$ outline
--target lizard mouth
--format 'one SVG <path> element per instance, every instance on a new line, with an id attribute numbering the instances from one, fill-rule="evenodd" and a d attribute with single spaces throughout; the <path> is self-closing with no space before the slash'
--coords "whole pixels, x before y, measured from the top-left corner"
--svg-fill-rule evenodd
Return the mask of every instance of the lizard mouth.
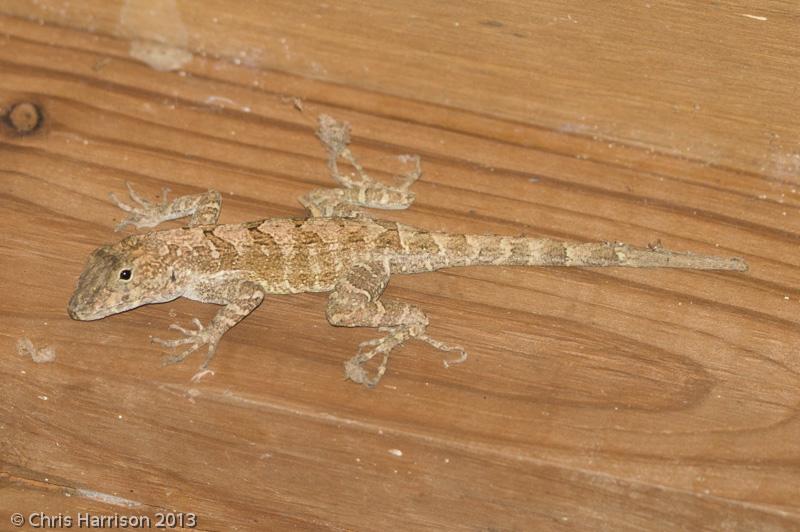
<path id="1" fill-rule="evenodd" d="M 82 321 L 86 321 L 94 319 L 98 319 L 99 317 L 94 317 L 85 312 L 80 311 L 80 303 L 79 299 L 74 295 L 70 300 L 67 308 L 68 314 L 72 319 Z"/>
<path id="2" fill-rule="evenodd" d="M 108 307 L 94 308 L 96 305 L 87 304 L 86 300 L 75 294 L 70 299 L 67 309 L 68 314 L 72 319 L 82 321 L 89 321 L 101 319 L 109 315 L 128 310 L 134 306 L 125 302 L 114 305 Z"/>
<path id="3" fill-rule="evenodd" d="M 116 314 L 130 310 L 143 305 L 168 302 L 177 298 L 181 294 L 176 294 L 166 297 L 159 297 L 149 298 L 133 303 L 127 301 L 123 301 L 116 304 L 94 309 L 91 305 L 86 305 L 86 301 L 81 299 L 75 295 L 71 297 L 67 307 L 67 311 L 70 318 L 80 321 L 90 321 L 102 319 L 110 315 Z"/>

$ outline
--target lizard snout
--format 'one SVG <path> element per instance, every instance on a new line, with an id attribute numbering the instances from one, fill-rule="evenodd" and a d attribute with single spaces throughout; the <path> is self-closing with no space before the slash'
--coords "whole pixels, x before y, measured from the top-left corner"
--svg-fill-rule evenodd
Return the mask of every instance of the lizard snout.
<path id="1" fill-rule="evenodd" d="M 79 302 L 76 293 L 70 299 L 69 303 L 67 308 L 68 314 L 72 319 L 77 320 L 82 320 L 81 316 L 78 310 L 79 306 Z"/>

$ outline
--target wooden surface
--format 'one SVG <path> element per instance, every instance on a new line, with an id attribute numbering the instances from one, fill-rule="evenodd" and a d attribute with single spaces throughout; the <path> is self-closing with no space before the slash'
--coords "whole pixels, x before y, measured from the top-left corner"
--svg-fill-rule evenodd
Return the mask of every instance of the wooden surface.
<path id="1" fill-rule="evenodd" d="M 0 218 L 0 517 L 3 529 L 12 513 L 153 515 L 160 511 L 196 512 L 200 530 L 439 528 L 480 530 L 567 529 L 695 529 L 786 530 L 800 528 L 800 301 L 798 257 L 800 164 L 800 63 L 796 51 L 800 12 L 793 2 L 640 3 L 500 2 L 448 8 L 446 3 L 338 3 L 298 6 L 291 2 L 71 2 L 6 0 L 0 7 Z M 419 153 L 425 170 L 412 209 L 381 216 L 432 229 L 663 244 L 671 249 L 745 257 L 752 269 L 744 274 L 650 270 L 475 268 L 393 278 L 388 294 L 420 305 L 431 317 L 430 335 L 467 346 L 472 357 L 463 365 L 444 370 L 439 352 L 415 342 L 396 352 L 381 386 L 371 391 L 342 380 L 342 363 L 374 332 L 329 327 L 324 317 L 325 295 L 275 296 L 224 337 L 213 365 L 217 375 L 192 384 L 198 360 L 162 369 L 160 349 L 147 341 L 176 320 L 209 319 L 217 308 L 185 301 L 153 306 L 87 324 L 68 319 L 65 305 L 90 250 L 121 237 L 112 230 L 121 213 L 106 198 L 130 180 L 151 197 L 166 185 L 177 195 L 215 188 L 224 193 L 223 222 L 303 213 L 295 198 L 329 182 L 313 121 L 321 111 L 353 124 L 353 149 L 372 173 L 385 177 L 402 169 L 396 154 Z M 56 361 L 39 365 L 15 352 L 19 337 L 56 349 Z M 25 136 L 13 130 L 31 117 L 10 112 L 19 101 L 38 105 L 44 121 Z M 136 58 L 169 58 L 179 70 L 160 72 Z"/>

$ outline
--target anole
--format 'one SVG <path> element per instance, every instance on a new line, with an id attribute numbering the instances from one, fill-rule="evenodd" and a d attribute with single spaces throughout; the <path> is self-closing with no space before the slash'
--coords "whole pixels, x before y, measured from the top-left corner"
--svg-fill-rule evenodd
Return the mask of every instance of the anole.
<path id="1" fill-rule="evenodd" d="M 326 310 L 327 321 L 336 326 L 377 328 L 384 335 L 361 344 L 358 353 L 344 364 L 346 377 L 371 388 L 385 373 L 390 352 L 410 339 L 422 340 L 441 350 L 460 352 L 459 362 L 467 357 L 462 347 L 447 345 L 426 335 L 428 317 L 418 306 L 381 296 L 392 274 L 412 274 L 459 266 L 484 265 L 520 266 L 659 267 L 746 271 L 744 260 L 673 252 L 658 247 L 638 248 L 620 243 L 579 243 L 540 238 L 460 234 L 432 232 L 393 222 L 365 217 L 360 208 L 405 209 L 415 200 L 409 188 L 421 175 L 419 157 L 405 156 L 414 168 L 390 187 L 371 178 L 349 150 L 349 126 L 322 115 L 318 135 L 329 151 L 328 166 L 339 188 L 315 190 L 300 199 L 310 215 L 305 219 L 272 218 L 242 223 L 218 224 L 222 195 L 214 190 L 168 201 L 165 189 L 161 203 L 146 202 L 127 184 L 134 207 L 112 198 L 129 215 L 119 226 L 152 227 L 165 221 L 190 216 L 188 226 L 128 236 L 115 244 L 101 247 L 91 254 L 68 305 L 69 316 L 78 320 L 94 320 L 149 304 L 166 302 L 182 297 L 223 306 L 207 326 L 194 318 L 195 330 L 170 325 L 185 337 L 170 340 L 152 339 L 168 348 L 184 347 L 183 351 L 165 360 L 176 363 L 203 347 L 207 347 L 201 370 L 206 371 L 224 333 L 252 312 L 269 294 L 292 294 L 306 292 L 330 292 Z M 373 376 L 363 366 L 376 355 L 381 360 Z M 353 173 L 342 173 L 337 164 L 341 158 L 355 168 Z"/>

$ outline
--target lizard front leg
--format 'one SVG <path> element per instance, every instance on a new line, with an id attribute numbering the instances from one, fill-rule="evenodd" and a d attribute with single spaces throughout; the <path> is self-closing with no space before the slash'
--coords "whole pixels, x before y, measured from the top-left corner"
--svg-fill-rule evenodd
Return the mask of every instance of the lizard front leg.
<path id="1" fill-rule="evenodd" d="M 351 217 L 360 215 L 360 207 L 383 209 L 404 209 L 410 206 L 416 196 L 407 189 L 422 175 L 419 156 L 403 156 L 403 160 L 413 164 L 413 170 L 406 174 L 398 177 L 399 182 L 395 185 L 390 186 L 380 183 L 367 174 L 364 168 L 357 160 L 348 147 L 350 140 L 349 124 L 337 121 L 326 115 L 320 115 L 318 136 L 328 150 L 328 165 L 332 178 L 342 187 L 333 189 L 317 189 L 302 197 L 300 201 L 312 217 Z M 340 157 L 354 167 L 355 173 L 343 174 L 337 166 Z"/>
<path id="2" fill-rule="evenodd" d="M 359 347 L 359 352 L 345 363 L 345 377 L 371 388 L 378 383 L 386 371 L 390 352 L 409 339 L 414 338 L 428 342 L 438 349 L 448 351 L 459 351 L 462 355 L 451 363 L 463 362 L 467 355 L 461 347 L 447 345 L 431 338 L 426 333 L 428 318 L 419 308 L 410 304 L 390 299 L 380 299 L 390 277 L 390 270 L 388 260 L 357 264 L 338 282 L 329 299 L 326 311 L 327 318 L 331 325 L 353 327 L 374 327 L 388 334 L 381 338 L 364 342 Z M 368 376 L 363 366 L 376 355 L 381 355 L 382 359 L 376 373 L 373 377 Z"/>
<path id="3" fill-rule="evenodd" d="M 153 203 L 143 198 L 135 192 L 130 183 L 126 182 L 127 187 L 130 198 L 136 205 L 132 206 L 120 201 L 115 194 L 110 193 L 111 200 L 121 209 L 130 215 L 118 224 L 115 230 L 119 230 L 130 224 L 138 228 L 153 227 L 165 221 L 191 216 L 189 226 L 216 224 L 221 210 L 221 195 L 216 191 L 212 190 L 201 194 L 182 196 L 171 201 L 167 201 L 168 188 L 162 189 L 162 200 L 158 203 Z"/>
<path id="4" fill-rule="evenodd" d="M 208 327 L 204 327 L 198 319 L 194 317 L 193 322 L 197 328 L 193 330 L 186 329 L 177 324 L 171 324 L 170 329 L 176 330 L 184 334 L 184 338 L 169 340 L 163 340 L 159 338 L 152 338 L 153 341 L 169 348 L 188 346 L 185 350 L 178 354 L 166 357 L 165 364 L 171 364 L 180 362 L 203 346 L 207 346 L 206 355 L 200 368 L 200 372 L 207 370 L 209 364 L 215 353 L 220 339 L 226 332 L 254 310 L 263 300 L 265 294 L 260 285 L 251 281 L 226 282 L 223 286 L 208 285 L 195 288 L 193 292 L 211 292 L 202 296 L 191 298 L 207 302 L 224 303 L 224 307 L 217 312 Z"/>

